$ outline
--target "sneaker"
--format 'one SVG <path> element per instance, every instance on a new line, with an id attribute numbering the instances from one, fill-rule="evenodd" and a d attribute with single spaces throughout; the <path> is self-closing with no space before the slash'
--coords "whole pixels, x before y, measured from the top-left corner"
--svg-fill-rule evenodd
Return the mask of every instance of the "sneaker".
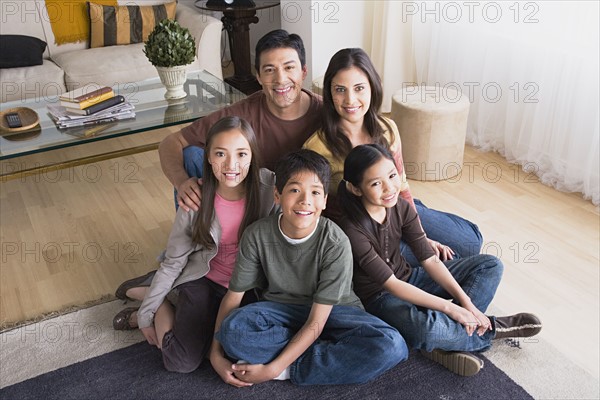
<path id="1" fill-rule="evenodd" d="M 461 376 L 466 376 L 464 377 L 472 376 L 478 373 L 484 365 L 484 361 L 470 353 L 464 352 L 452 352 L 435 349 L 431 352 L 427 352 L 421 349 L 421 353 L 424 357 L 440 364 L 452 372 Z"/>
<path id="2" fill-rule="evenodd" d="M 520 338 L 531 337 L 538 334 L 542 328 L 542 324 L 538 317 L 532 314 L 526 313 L 520 313 L 511 316 L 499 317 L 495 318 L 495 330 L 496 334 L 494 339 L 513 338 Z"/>
<path id="3" fill-rule="evenodd" d="M 273 380 L 289 380 L 290 378 L 290 366 L 289 366 L 280 373 L 277 377 L 273 378 Z"/>
<path id="4" fill-rule="evenodd" d="M 276 377 L 272 379 L 274 380 L 289 380 L 290 378 L 290 366 L 289 366 Z M 244 360 L 240 360 L 235 364 L 248 364 L 250 363 Z"/>

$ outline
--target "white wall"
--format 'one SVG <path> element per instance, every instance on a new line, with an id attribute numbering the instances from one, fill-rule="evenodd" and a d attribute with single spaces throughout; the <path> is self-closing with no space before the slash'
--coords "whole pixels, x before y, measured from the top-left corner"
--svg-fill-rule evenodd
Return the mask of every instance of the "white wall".
<path id="1" fill-rule="evenodd" d="M 256 11 L 260 22 L 250 25 L 250 44 L 252 65 L 254 65 L 255 47 L 258 40 L 267 33 L 273 30 L 281 28 L 301 36 L 306 47 L 308 74 L 305 84 L 305 88 L 310 88 L 313 77 L 318 77 L 324 75 L 331 56 L 340 49 L 348 47 L 362 47 L 369 53 L 371 29 L 365 29 L 366 24 L 370 26 L 371 19 L 370 15 L 371 9 L 367 4 L 367 0 L 318 1 L 312 0 L 281 0 L 279 6 Z M 230 59 L 227 45 L 225 59 Z M 194 0 L 179 0 L 187 3 Z M 215 17 L 220 18 L 218 12 Z"/>
<path id="2" fill-rule="evenodd" d="M 331 56 L 340 49 L 348 47 L 362 47 L 369 53 L 371 38 L 371 29 L 365 29 L 366 24 L 370 26 L 371 19 L 370 15 L 371 9 L 367 4 L 367 0 L 339 0 L 335 1 L 295 0 L 281 0 L 279 6 L 256 11 L 260 22 L 250 25 L 250 39 L 251 61 L 254 66 L 255 47 L 258 40 L 265 34 L 273 30 L 281 28 L 301 36 L 306 48 L 308 75 L 304 86 L 310 89 L 313 78 L 324 75 Z M 225 59 L 230 59 L 227 45 Z M 187 3 L 194 0 L 179 0 Z M 221 15 L 215 15 L 218 19 Z"/>
<path id="3" fill-rule="evenodd" d="M 306 48 L 307 58 L 308 75 L 304 86 L 309 89 L 313 79 L 324 75 L 331 56 L 340 49 L 348 47 L 363 47 L 368 53 L 370 45 L 370 30 L 365 28 L 370 20 L 368 16 L 369 8 L 366 0 L 322 1 L 306 0 L 281 0 L 281 27 L 291 33 L 297 33 L 302 37 Z"/>
<path id="4" fill-rule="evenodd" d="M 281 28 L 281 6 L 277 6 L 266 9 L 258 10 L 256 15 L 259 19 L 259 23 L 250 25 L 250 49 L 252 66 L 254 66 L 255 50 L 256 44 L 261 37 L 273 30 Z"/>

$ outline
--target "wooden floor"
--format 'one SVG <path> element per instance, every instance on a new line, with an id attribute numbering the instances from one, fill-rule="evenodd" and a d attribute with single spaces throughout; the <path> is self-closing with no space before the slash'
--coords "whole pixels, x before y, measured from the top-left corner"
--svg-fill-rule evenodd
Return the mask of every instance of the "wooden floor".
<path id="1" fill-rule="evenodd" d="M 19 321 L 112 294 L 119 283 L 158 267 L 155 258 L 165 246 L 174 216 L 171 187 L 160 168 L 157 151 L 140 154 L 11 181 L 0 182 L 0 220 L 1 250 L 0 285 L 0 318 L 2 322 Z M 462 176 L 441 182 L 410 182 L 413 194 L 430 207 L 458 214 L 478 224 L 485 237 L 484 253 L 496 255 L 505 263 L 505 274 L 493 304 L 507 313 L 527 311 L 538 313 L 544 324 L 542 337 L 598 378 L 599 356 L 599 231 L 600 219 L 597 208 L 577 194 L 564 194 L 543 185 L 496 154 L 481 153 L 467 146 L 464 159 L 471 167 L 463 170 Z M 137 143 L 158 141 L 170 131 L 163 130 L 1 163 L 2 173 L 18 167 L 28 167 L 116 147 L 130 146 Z"/>

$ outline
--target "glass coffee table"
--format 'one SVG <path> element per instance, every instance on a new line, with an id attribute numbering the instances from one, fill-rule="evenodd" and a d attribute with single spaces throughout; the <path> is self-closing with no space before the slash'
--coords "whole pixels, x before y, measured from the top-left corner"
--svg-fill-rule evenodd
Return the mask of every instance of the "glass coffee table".
<path id="1" fill-rule="evenodd" d="M 38 126 L 28 131 L 13 133 L 0 132 L 0 161 L 23 156 L 134 134 L 190 122 L 203 117 L 221 108 L 245 98 L 244 94 L 206 71 L 190 72 L 184 88 L 188 96 L 182 99 L 168 101 L 163 97 L 166 90 L 158 78 L 137 82 L 123 84 L 113 87 L 114 92 L 121 95 L 135 107 L 135 118 L 101 123 L 65 129 L 58 129 L 47 111 L 48 104 L 55 104 L 59 101 L 57 97 L 0 103 L 0 111 L 18 107 L 25 107 L 35 110 L 41 120 Z M 44 170 L 57 169 L 153 150 L 158 147 L 158 142 L 130 149 L 123 149 L 67 162 L 43 166 Z M 11 179 L 35 174 L 37 169 L 28 169 L 0 175 L 1 179 Z"/>

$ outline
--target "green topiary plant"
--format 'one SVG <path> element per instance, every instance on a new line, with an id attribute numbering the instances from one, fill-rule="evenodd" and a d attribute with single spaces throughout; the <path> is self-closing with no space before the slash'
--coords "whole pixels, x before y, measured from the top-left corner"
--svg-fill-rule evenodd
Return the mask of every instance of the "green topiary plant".
<path id="1" fill-rule="evenodd" d="M 194 38 L 187 28 L 183 28 L 179 23 L 173 20 L 165 19 L 158 23 L 148 37 L 143 50 L 151 64 L 157 67 L 170 67 L 186 65 L 194 61 L 196 53 L 196 47 Z"/>

